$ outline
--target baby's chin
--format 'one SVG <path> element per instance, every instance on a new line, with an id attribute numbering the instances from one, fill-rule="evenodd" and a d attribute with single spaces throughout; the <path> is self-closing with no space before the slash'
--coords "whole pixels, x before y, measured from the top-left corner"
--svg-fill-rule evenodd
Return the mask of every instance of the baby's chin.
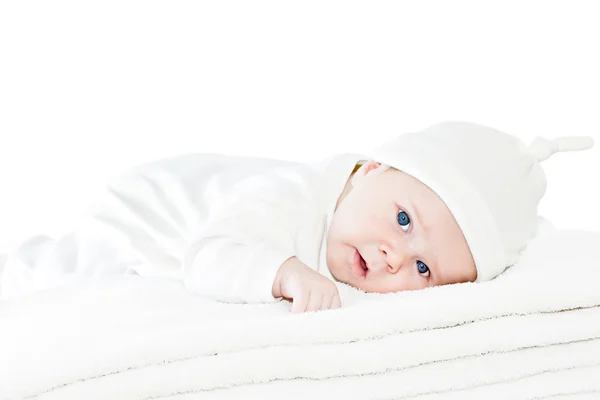
<path id="1" fill-rule="evenodd" d="M 360 282 L 354 277 L 352 277 L 351 272 L 346 266 L 337 264 L 333 264 L 329 270 L 332 276 L 338 281 L 353 287 L 364 291 L 364 282 Z"/>
<path id="2" fill-rule="evenodd" d="M 352 286 L 355 286 L 351 281 L 349 274 L 349 271 L 345 271 L 344 264 L 337 261 L 332 261 L 327 263 L 329 271 L 334 278 L 338 281 Z"/>
<path id="3" fill-rule="evenodd" d="M 351 260 L 351 248 L 344 245 L 333 244 L 329 246 L 326 255 L 326 262 L 330 272 L 336 279 L 341 280 L 347 279 L 350 275 L 350 266 L 349 264 Z"/>
<path id="4" fill-rule="evenodd" d="M 332 263 L 328 263 L 329 271 L 334 278 L 340 282 L 348 284 L 347 280 L 347 276 L 346 276 L 340 272 L 340 270 L 336 264 Z"/>

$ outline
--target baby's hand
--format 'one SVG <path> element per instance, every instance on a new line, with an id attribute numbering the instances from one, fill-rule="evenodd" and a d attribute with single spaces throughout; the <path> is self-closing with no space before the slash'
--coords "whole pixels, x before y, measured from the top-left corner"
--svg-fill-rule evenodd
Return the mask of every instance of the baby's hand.
<path id="1" fill-rule="evenodd" d="M 282 264 L 277 274 L 273 287 L 273 296 L 292 299 L 293 303 L 291 309 L 291 313 L 332 309 L 341 307 L 341 301 L 337 287 L 332 281 L 313 270 L 295 257 L 292 257 Z"/>

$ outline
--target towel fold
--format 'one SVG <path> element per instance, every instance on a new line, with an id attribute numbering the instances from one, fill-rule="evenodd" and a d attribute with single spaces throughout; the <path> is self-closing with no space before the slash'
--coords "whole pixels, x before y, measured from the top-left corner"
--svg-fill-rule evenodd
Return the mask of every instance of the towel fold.
<path id="1" fill-rule="evenodd" d="M 383 398 L 456 399 L 462 394 L 511 393 L 510 398 L 531 398 L 578 392 L 592 394 L 600 392 L 600 385 L 586 379 L 600 369 L 600 232 L 551 230 L 530 243 L 518 263 L 490 282 L 466 283 L 392 294 L 366 294 L 340 283 L 344 308 L 303 314 L 289 314 L 287 302 L 259 305 L 238 305 L 213 302 L 188 294 L 179 282 L 145 279 L 129 276 L 39 293 L 30 297 L 0 302 L 0 354 L 1 398 L 72 399 L 226 398 L 259 395 L 268 398 L 285 394 L 289 398 L 330 393 L 342 398 Z M 523 391 L 521 397 L 512 396 L 511 390 Z"/>

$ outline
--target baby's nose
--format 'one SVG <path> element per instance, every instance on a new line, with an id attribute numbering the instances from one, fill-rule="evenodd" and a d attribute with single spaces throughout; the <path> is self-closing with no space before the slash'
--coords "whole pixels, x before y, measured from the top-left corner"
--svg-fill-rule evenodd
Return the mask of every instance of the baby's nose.
<path id="1" fill-rule="evenodd" d="M 387 264 L 387 269 L 389 273 L 395 274 L 401 269 L 402 265 L 406 262 L 407 256 L 407 250 L 405 246 L 394 246 L 394 248 L 386 245 L 382 245 L 381 250 L 384 254 L 384 258 Z"/>
<path id="2" fill-rule="evenodd" d="M 388 255 L 388 271 L 393 274 L 396 274 L 401 268 L 405 261 L 405 257 L 404 257 L 398 253 L 392 253 L 392 255 Z"/>

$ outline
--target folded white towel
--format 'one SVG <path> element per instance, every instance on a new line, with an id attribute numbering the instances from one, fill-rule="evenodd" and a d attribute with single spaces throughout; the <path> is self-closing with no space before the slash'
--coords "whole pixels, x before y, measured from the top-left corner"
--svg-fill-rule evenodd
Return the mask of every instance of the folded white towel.
<path id="1" fill-rule="evenodd" d="M 214 302 L 191 295 L 178 283 L 128 277 L 40 293 L 30 297 L 0 302 L 0 377 L 0 398 L 73 399 L 99 399 L 198 398 L 173 396 L 202 394 L 202 398 L 222 398 L 228 393 L 249 397 L 252 392 L 268 398 L 286 393 L 292 399 L 301 388 L 303 395 L 326 393 L 338 382 L 336 393 L 345 398 L 410 398 L 423 395 L 451 397 L 458 389 L 466 393 L 484 393 L 494 387 L 518 388 L 520 382 L 552 380 L 552 372 L 582 379 L 600 363 L 600 232 L 548 230 L 533 241 L 523 254 L 520 262 L 492 281 L 481 283 L 467 283 L 393 294 L 366 294 L 340 284 L 344 305 L 342 309 L 295 315 L 289 314 L 286 302 L 261 305 L 237 305 Z M 520 399 L 574 392 L 573 386 L 546 385 Z M 592 393 L 600 387 L 589 385 L 585 389 Z"/>

